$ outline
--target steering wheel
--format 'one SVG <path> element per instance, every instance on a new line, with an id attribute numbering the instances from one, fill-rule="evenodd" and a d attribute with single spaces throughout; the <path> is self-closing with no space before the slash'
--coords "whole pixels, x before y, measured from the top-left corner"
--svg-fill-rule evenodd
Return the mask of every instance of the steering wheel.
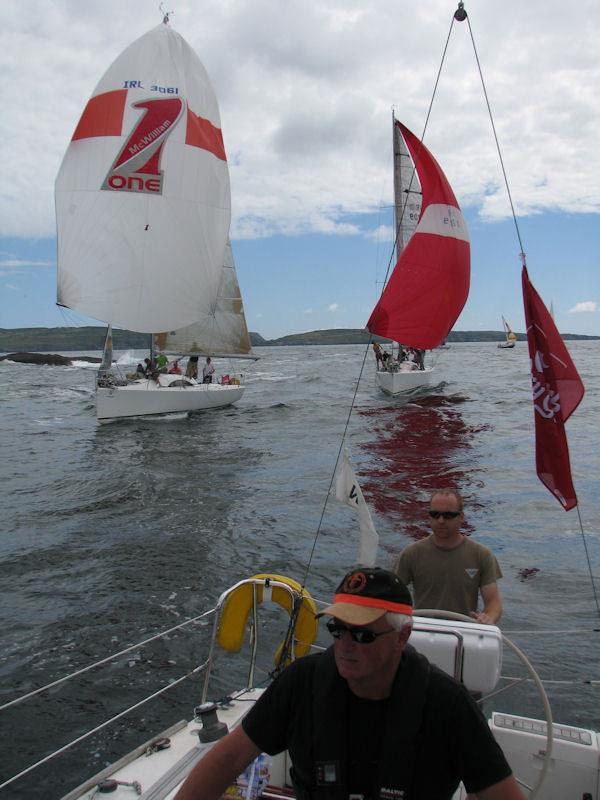
<path id="1" fill-rule="evenodd" d="M 552 714 L 547 694 L 537 673 L 523 652 L 507 637 L 502 633 L 503 643 L 509 647 L 520 659 L 529 673 L 538 691 L 543 705 L 546 724 L 546 739 L 544 749 L 544 757 L 541 770 L 533 788 L 518 779 L 519 784 L 525 787 L 530 793 L 530 800 L 535 800 L 538 796 L 550 764 L 553 742 L 553 725 Z M 418 616 L 460 621 L 474 623 L 473 618 L 460 613 L 436 609 L 419 609 L 413 611 L 413 615 Z"/>

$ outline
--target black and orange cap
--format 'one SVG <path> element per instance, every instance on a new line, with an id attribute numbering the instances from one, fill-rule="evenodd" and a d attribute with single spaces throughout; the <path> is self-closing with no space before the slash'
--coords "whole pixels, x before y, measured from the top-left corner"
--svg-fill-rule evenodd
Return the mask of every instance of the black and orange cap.
<path id="1" fill-rule="evenodd" d="M 387 570 L 377 567 L 357 568 L 346 574 L 336 590 L 333 603 L 315 616 L 329 615 L 349 624 L 364 625 L 371 623 L 388 612 L 411 615 L 413 610 L 412 599 L 408 589 L 398 576 Z"/>

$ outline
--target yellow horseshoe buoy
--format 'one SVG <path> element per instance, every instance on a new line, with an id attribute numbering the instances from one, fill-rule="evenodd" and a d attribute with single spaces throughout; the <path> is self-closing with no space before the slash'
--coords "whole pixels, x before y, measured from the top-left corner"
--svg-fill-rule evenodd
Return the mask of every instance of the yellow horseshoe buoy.
<path id="1" fill-rule="evenodd" d="M 228 652 L 239 652 L 242 646 L 248 617 L 253 604 L 253 585 L 248 583 L 240 586 L 228 596 L 223 606 L 217 637 L 218 644 Z M 308 592 L 295 580 L 275 574 L 259 574 L 250 579 L 268 579 L 286 584 L 297 593 L 302 593 L 302 603 L 297 618 L 294 637 L 297 643 L 295 648 L 296 656 L 300 657 L 308 653 L 317 633 L 318 621 L 315 617 L 317 609 L 314 601 Z M 291 615 L 293 603 L 290 593 L 282 587 L 273 585 L 271 599 L 283 608 Z M 256 585 L 257 603 L 263 602 L 264 585 Z M 279 646 L 274 660 L 277 662 L 283 645 Z"/>

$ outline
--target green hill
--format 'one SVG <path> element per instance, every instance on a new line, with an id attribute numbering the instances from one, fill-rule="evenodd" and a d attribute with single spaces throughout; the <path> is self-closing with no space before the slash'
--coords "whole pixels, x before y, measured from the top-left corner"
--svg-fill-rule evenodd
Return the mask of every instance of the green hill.
<path id="1" fill-rule="evenodd" d="M 93 350 L 97 351 L 103 349 L 106 332 L 105 327 L 82 327 L 30 328 L 0 329 L 0 352 L 44 352 L 57 351 L 61 352 Z M 362 329 L 343 329 L 339 328 L 313 331 L 289 335 L 266 341 L 259 333 L 251 332 L 250 337 L 253 346 L 329 345 L 354 344 L 366 344 L 370 339 L 370 333 Z M 150 335 L 121 330 L 113 330 L 113 342 L 115 350 L 139 349 L 150 349 Z M 505 339 L 502 331 L 451 331 L 446 342 L 499 342 Z M 600 339 L 600 336 L 588 336 L 573 334 L 562 334 L 565 340 L 579 340 Z M 526 340 L 525 334 L 517 334 L 518 341 Z M 384 342 L 382 337 L 374 336 L 373 340 Z"/>

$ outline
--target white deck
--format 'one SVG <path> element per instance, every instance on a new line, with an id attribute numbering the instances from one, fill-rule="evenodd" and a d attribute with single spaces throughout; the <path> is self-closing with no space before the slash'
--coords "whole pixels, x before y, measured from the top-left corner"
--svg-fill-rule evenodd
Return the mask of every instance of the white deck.
<path id="1" fill-rule="evenodd" d="M 121 785 L 106 795 L 113 800 L 132 800 L 137 797 L 147 800 L 171 800 L 179 787 L 194 766 L 213 745 L 199 742 L 198 733 L 202 726 L 198 719 L 187 723 L 183 721 L 160 733 L 114 764 L 109 766 L 63 797 L 62 800 L 97 800 L 105 794 L 96 792 L 98 784 L 109 777 L 118 781 L 130 784 L 134 781 L 141 785 L 142 795 L 137 795 L 132 785 Z M 226 723 L 230 731 L 237 725 L 263 691 L 261 688 L 238 693 L 244 699 L 240 701 L 233 700 L 230 705 L 218 708 L 219 721 Z M 170 747 L 146 755 L 149 744 L 162 737 L 170 738 Z M 284 782 L 283 758 L 279 772 L 276 764 L 271 779 Z"/>

